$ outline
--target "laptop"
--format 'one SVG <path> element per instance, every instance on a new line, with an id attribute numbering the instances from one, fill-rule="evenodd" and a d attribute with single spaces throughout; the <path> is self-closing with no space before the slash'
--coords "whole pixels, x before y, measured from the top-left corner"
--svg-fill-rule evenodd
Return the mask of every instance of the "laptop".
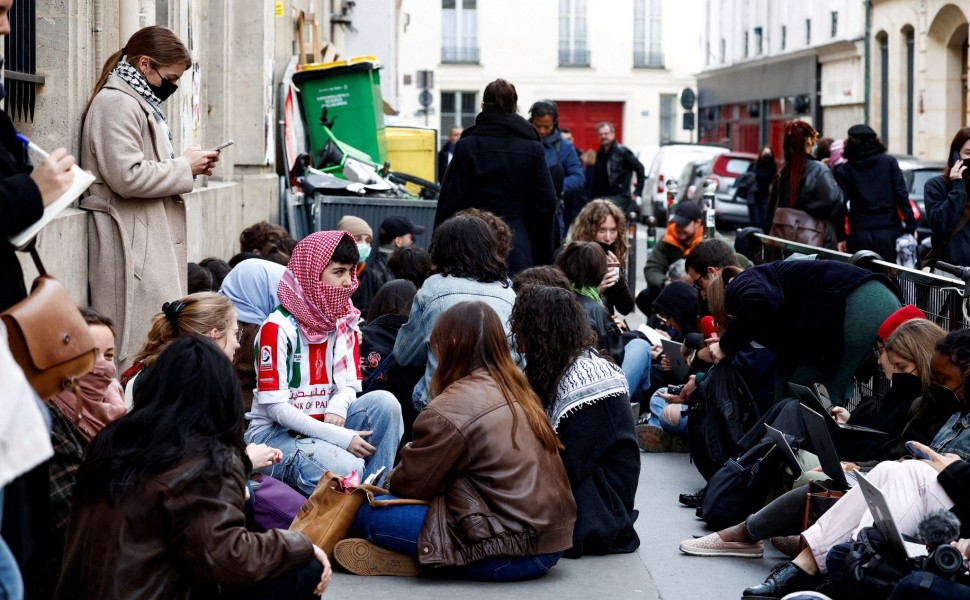
<path id="1" fill-rule="evenodd" d="M 828 426 L 845 431 L 853 431 L 863 433 L 882 435 L 887 435 L 887 433 L 879 430 L 859 425 L 843 424 L 836 421 L 831 415 L 831 401 L 828 405 L 819 398 L 813 390 L 806 386 L 790 382 L 788 385 L 790 390 L 798 399 L 803 405 L 807 406 L 819 414 L 824 416 L 831 425 Z"/>
<path id="2" fill-rule="evenodd" d="M 671 365 L 674 377 L 679 381 L 686 381 L 690 373 L 690 367 L 682 353 L 682 344 L 665 338 L 661 340 L 664 353 L 667 357 Z"/>
<path id="3" fill-rule="evenodd" d="M 799 406 L 808 439 L 819 460 L 822 471 L 841 489 L 845 490 L 855 486 L 857 471 L 844 472 L 826 421 L 829 418 L 802 404 Z"/>
<path id="4" fill-rule="evenodd" d="M 889 505 L 881 491 L 866 478 L 863 474 L 859 473 L 858 478 L 859 487 L 873 517 L 874 525 L 884 539 L 895 547 L 908 558 L 913 559 L 925 556 L 929 553 L 924 544 L 907 541 L 900 532 L 893 517 Z"/>
<path id="5" fill-rule="evenodd" d="M 791 447 L 784 433 L 776 428 L 766 424 L 767 434 L 779 449 L 783 459 L 795 477 L 805 471 L 804 467 L 798 459 L 797 455 Z"/>

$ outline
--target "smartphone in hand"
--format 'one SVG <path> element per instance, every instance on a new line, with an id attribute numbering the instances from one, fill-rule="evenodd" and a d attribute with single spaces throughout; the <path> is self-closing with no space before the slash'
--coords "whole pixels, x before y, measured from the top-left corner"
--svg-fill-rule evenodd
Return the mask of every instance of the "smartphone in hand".
<path id="1" fill-rule="evenodd" d="M 925 460 L 932 460 L 930 456 L 923 451 L 917 448 L 914 441 L 908 441 L 904 444 L 911 455 L 918 459 Z"/>
<path id="2" fill-rule="evenodd" d="M 229 140 L 215 147 L 208 150 L 209 151 L 221 151 L 221 150 L 234 144 L 234 140 Z"/>

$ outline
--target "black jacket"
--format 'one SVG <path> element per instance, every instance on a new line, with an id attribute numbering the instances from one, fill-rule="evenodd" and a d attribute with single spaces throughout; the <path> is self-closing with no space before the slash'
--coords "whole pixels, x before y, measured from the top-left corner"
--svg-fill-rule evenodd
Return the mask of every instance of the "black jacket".
<path id="1" fill-rule="evenodd" d="M 818 219 L 828 221 L 830 228 L 826 235 L 825 247 L 834 248 L 836 241 L 842 241 L 846 237 L 844 224 L 845 218 L 845 207 L 842 192 L 828 167 L 808 155 L 797 191 L 797 196 L 792 204 L 790 197 L 790 177 L 788 164 L 781 170 L 775 186 L 771 193 L 771 199 L 765 224 L 770 228 L 776 207 L 788 207 L 801 210 Z"/>
<path id="2" fill-rule="evenodd" d="M 606 398 L 585 406 L 560 422 L 557 433 L 565 448 L 560 453 L 577 504 L 577 519 L 573 532 L 573 547 L 565 553 L 569 557 L 578 557 L 585 554 L 627 553 L 636 550 L 640 542 L 633 525 L 638 515 L 633 505 L 640 472 L 640 454 L 635 435 L 629 396 L 623 395 Z"/>
<path id="3" fill-rule="evenodd" d="M 25 147 L 16 137 L 16 130 L 8 115 L 4 111 L 0 117 L 0 213 L 3 217 L 0 221 L 0 310 L 4 310 L 23 299 L 27 294 L 21 267 L 13 247 L 5 240 L 8 236 L 18 233 L 40 219 L 44 208 L 39 189 L 29 177 L 32 168 L 27 157 Z"/>
<path id="4" fill-rule="evenodd" d="M 587 317 L 588 322 L 597 336 L 597 349 L 608 353 L 613 359 L 617 365 L 622 365 L 624 354 L 624 346 L 621 332 L 603 305 L 587 297 L 577 294 L 578 299 Z"/>
<path id="5" fill-rule="evenodd" d="M 437 171 L 436 176 L 439 183 L 443 180 L 446 171 L 449 165 L 449 155 L 454 153 L 452 141 L 448 140 L 437 153 Z"/>
<path id="6" fill-rule="evenodd" d="M 408 320 L 408 315 L 387 314 L 375 319 L 361 328 L 360 361 L 364 392 L 382 390 L 391 392 L 400 403 L 404 422 L 404 433 L 401 444 L 411 441 L 413 430 L 413 423 L 418 413 L 413 404 L 412 397 L 414 388 L 424 375 L 425 366 L 411 367 L 399 365 L 392 355 L 394 344 L 400 329 Z M 383 363 L 383 368 L 378 372 Z"/>
<path id="7" fill-rule="evenodd" d="M 351 297 L 354 307 L 360 310 L 363 317 L 368 319 L 368 311 L 375 295 L 382 286 L 394 278 L 387 265 L 387 255 L 374 247 L 360 275 L 358 288 Z"/>
<path id="8" fill-rule="evenodd" d="M 733 317 L 720 339 L 720 346 L 728 355 L 734 355 L 753 340 L 778 352 L 780 357 L 803 359 L 814 364 L 828 360 L 837 360 L 843 347 L 845 301 L 849 293 L 868 281 L 878 280 L 895 292 L 891 282 L 882 276 L 852 265 L 829 260 L 817 261 L 802 260 L 798 261 L 780 261 L 754 266 L 737 275 L 725 289 L 725 311 Z"/>
<path id="9" fill-rule="evenodd" d="M 883 153 L 868 156 L 837 166 L 834 171 L 835 178 L 844 195 L 844 199 L 849 207 L 848 215 L 850 232 L 873 229 L 901 229 L 899 211 L 904 216 L 906 232 L 913 233 L 916 228 L 915 218 L 909 201 L 907 187 L 896 159 Z"/>
<path id="10" fill-rule="evenodd" d="M 644 167 L 636 157 L 632 151 L 615 141 L 608 151 L 601 147 L 597 152 L 596 165 L 605 164 L 606 178 L 605 182 L 598 176 L 594 182 L 593 197 L 620 197 L 625 201 L 620 205 L 624 207 L 630 196 L 631 183 L 633 174 L 637 174 L 637 181 L 634 196 L 642 196 L 645 180 L 645 172 Z"/>
<path id="11" fill-rule="evenodd" d="M 890 388 L 882 398 L 872 398 L 861 402 L 851 413 L 848 423 L 872 428 L 885 432 L 886 436 L 844 434 L 839 441 L 839 454 L 855 462 L 877 458 L 883 460 L 894 460 L 908 453 L 902 444 L 913 438 L 898 439 L 907 425 L 915 401 L 922 395 L 922 382 L 917 376 L 910 374 L 894 374 Z M 926 439 L 926 443 L 932 440 L 932 434 Z M 890 454 L 897 445 L 898 440 L 898 449 Z"/>
<path id="12" fill-rule="evenodd" d="M 961 538 L 970 538 L 970 463 L 961 460 L 948 465 L 938 476 L 938 482 L 954 502 L 954 506 L 950 509 L 959 519 L 961 523 Z"/>
<path id="13" fill-rule="evenodd" d="M 554 219 L 558 201 L 539 136 L 534 127 L 518 115 L 487 109 L 476 117 L 476 124 L 464 131 L 443 180 L 435 217 L 435 227 L 462 209 L 472 207 L 493 212 L 508 224 L 513 234 L 513 247 L 508 260 L 509 272 L 514 273 L 535 265 L 549 264 L 556 245 L 554 238 Z"/>
<path id="14" fill-rule="evenodd" d="M 968 200 L 965 180 L 961 179 L 950 182 L 947 177 L 941 175 L 933 178 L 926 182 L 924 190 L 924 199 L 927 217 L 932 231 L 934 248 L 938 246 L 960 221 Z M 946 262 L 959 265 L 970 266 L 970 227 L 965 225 L 952 236 L 941 259 Z"/>

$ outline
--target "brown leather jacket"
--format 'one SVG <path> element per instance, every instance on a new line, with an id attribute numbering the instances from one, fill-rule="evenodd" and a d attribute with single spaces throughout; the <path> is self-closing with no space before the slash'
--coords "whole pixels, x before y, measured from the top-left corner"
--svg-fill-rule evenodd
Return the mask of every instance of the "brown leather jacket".
<path id="1" fill-rule="evenodd" d="M 247 531 L 241 507 L 244 499 L 244 468 L 240 457 L 233 453 L 231 473 L 220 477 L 210 469 L 204 472 L 204 459 L 194 458 L 166 472 L 150 478 L 112 505 L 106 499 L 93 505 L 75 504 L 70 515 L 62 572 L 55 599 L 161 599 L 220 598 L 218 586 L 245 587 L 305 564 L 315 557 L 312 545 L 302 533 L 280 530 L 256 533 Z"/>
<path id="2" fill-rule="evenodd" d="M 511 436 L 513 417 L 500 388 L 483 368 L 451 385 L 428 405 L 415 421 L 413 442 L 401 450 L 401 462 L 390 475 L 389 489 L 397 496 L 430 500 L 430 508 L 418 541 L 418 557 L 421 564 L 460 566 L 493 556 L 531 556 L 567 550 L 571 545 L 576 508 L 569 482 L 558 452 L 547 452 L 532 431 L 518 402 L 514 403 L 517 419 L 515 439 L 519 449 L 513 447 Z"/>

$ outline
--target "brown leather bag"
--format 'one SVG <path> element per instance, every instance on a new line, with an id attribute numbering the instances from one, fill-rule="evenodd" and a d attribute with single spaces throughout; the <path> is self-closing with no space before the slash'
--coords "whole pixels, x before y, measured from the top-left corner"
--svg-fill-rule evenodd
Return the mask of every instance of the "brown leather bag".
<path id="1" fill-rule="evenodd" d="M 428 504 L 424 501 L 411 499 L 374 500 L 374 495 L 389 495 L 388 491 L 373 485 L 363 484 L 354 488 L 345 488 L 341 483 L 342 477 L 328 470 L 320 480 L 314 492 L 298 512 L 289 529 L 303 532 L 311 542 L 324 550 L 327 554 L 331 554 L 336 543 L 346 538 L 361 507 L 366 500 L 373 507 L 401 505 Z"/>
<path id="2" fill-rule="evenodd" d="M 824 247 L 826 227 L 826 222 L 816 218 L 801 210 L 792 208 L 779 207 L 775 210 L 769 235 L 801 244 L 817 247 Z"/>
<path id="3" fill-rule="evenodd" d="M 78 379 L 93 368 L 95 360 L 95 344 L 87 325 L 77 306 L 61 283 L 46 272 L 35 249 L 32 245 L 29 250 L 40 275 L 34 282 L 29 296 L 3 312 L 0 317 L 7 330 L 11 353 L 39 397 L 46 401 L 62 390 L 73 388 Z"/>

